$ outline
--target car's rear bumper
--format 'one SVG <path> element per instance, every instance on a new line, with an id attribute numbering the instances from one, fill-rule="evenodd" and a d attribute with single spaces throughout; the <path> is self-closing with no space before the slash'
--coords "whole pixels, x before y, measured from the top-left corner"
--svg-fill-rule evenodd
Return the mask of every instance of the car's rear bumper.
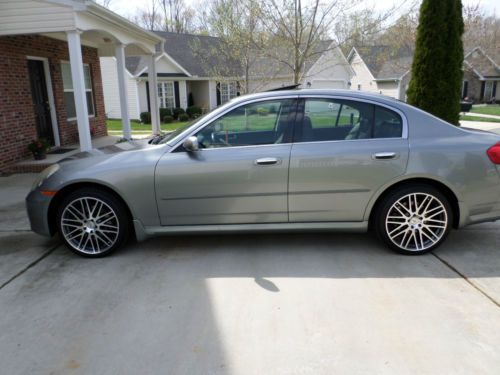
<path id="1" fill-rule="evenodd" d="M 47 236 L 53 236 L 50 230 L 48 213 L 50 202 L 53 197 L 47 197 L 41 194 L 38 190 L 35 190 L 30 192 L 26 198 L 26 206 L 31 228 L 35 232 L 42 235 Z"/>

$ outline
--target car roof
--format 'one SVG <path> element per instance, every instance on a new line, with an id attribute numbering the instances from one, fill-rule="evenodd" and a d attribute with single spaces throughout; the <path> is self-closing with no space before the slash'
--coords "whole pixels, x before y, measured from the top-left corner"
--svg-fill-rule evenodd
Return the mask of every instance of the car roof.
<path id="1" fill-rule="evenodd" d="M 236 102 L 257 99 L 274 98 L 294 96 L 312 96 L 316 95 L 335 96 L 335 95 L 360 99 L 373 100 L 394 105 L 401 103 L 400 100 L 380 94 L 376 93 L 364 92 L 355 90 L 337 89 L 296 89 L 290 90 L 271 91 L 249 94 L 241 96 L 232 100 Z"/>

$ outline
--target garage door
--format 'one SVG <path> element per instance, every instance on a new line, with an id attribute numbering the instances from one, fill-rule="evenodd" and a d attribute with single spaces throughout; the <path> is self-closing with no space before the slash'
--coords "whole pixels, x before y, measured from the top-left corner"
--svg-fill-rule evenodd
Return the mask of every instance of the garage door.
<path id="1" fill-rule="evenodd" d="M 346 88 L 345 85 L 344 81 L 334 80 L 312 80 L 311 83 L 311 88 L 316 89 L 342 89 Z"/>

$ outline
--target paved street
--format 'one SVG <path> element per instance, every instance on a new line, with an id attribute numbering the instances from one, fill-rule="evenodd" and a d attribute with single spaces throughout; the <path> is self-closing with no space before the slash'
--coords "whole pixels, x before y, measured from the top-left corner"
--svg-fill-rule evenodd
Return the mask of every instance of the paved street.
<path id="1" fill-rule="evenodd" d="M 108 258 L 91 260 L 78 257 L 62 247 L 57 239 L 46 239 L 30 233 L 22 202 L 35 175 L 0 176 L 0 360 L 1 374 L 366 374 L 497 374 L 500 367 L 500 223 L 488 223 L 452 232 L 451 237 L 434 255 L 407 257 L 390 252 L 370 235 L 316 234 L 165 237 L 134 244 Z"/>

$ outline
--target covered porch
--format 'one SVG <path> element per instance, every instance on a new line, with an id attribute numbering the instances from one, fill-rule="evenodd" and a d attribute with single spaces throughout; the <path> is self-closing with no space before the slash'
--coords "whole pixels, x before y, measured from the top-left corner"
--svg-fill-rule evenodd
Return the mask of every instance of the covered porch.
<path id="1" fill-rule="evenodd" d="M 130 56 L 142 56 L 147 60 L 151 83 L 149 96 L 157 97 L 155 90 L 157 80 L 155 58 L 162 49 L 163 39 L 156 34 L 146 31 L 125 19 L 91 1 L 57 0 L 10 0 L 0 2 L 0 46 L 4 61 L 0 68 L 0 94 L 5 104 L 0 109 L 0 129 L 3 135 L 0 145 L 4 151 L 0 157 L 0 171 L 6 165 L 27 157 L 27 143 L 34 139 L 47 138 L 54 147 L 62 147 L 73 143 L 77 138 L 79 150 L 86 151 L 93 149 L 92 136 L 106 136 L 102 81 L 99 64 L 99 56 L 112 56 L 116 58 L 120 105 L 124 130 L 124 138 L 131 139 L 126 83 L 125 57 Z M 151 104 L 152 132 L 159 133 L 160 125 L 158 102 L 153 100 Z"/>

